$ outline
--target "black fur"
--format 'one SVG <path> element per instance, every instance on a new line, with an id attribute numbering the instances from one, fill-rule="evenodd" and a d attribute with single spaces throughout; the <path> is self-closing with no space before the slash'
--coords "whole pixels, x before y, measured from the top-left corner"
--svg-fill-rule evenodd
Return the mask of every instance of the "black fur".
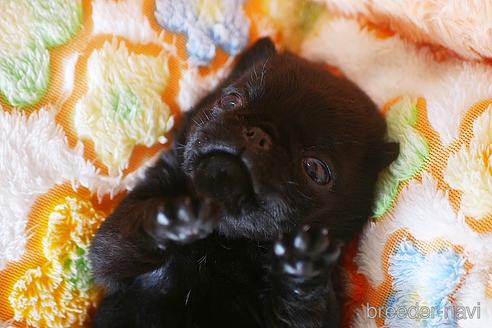
<path id="1" fill-rule="evenodd" d="M 95 280 L 108 291 L 94 318 L 93 327 L 215 327 L 338 327 L 339 311 L 333 277 L 341 245 L 359 232 L 370 214 L 374 185 L 379 172 L 397 156 L 397 145 L 384 143 L 385 122 L 370 99 L 351 82 L 331 75 L 319 66 L 288 53 L 278 54 L 269 39 L 262 39 L 241 56 L 229 77 L 184 117 L 182 127 L 176 134 L 173 148 L 165 153 L 101 226 L 92 243 L 90 257 Z M 323 160 L 330 168 L 334 178 L 328 185 L 315 184 L 303 170 L 302 160 L 308 157 Z"/>

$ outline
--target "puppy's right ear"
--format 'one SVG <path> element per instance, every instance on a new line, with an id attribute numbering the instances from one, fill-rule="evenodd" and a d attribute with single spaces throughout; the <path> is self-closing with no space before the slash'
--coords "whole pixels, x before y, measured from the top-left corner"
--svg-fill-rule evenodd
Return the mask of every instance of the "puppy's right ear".
<path id="1" fill-rule="evenodd" d="M 231 74 L 233 78 L 241 75 L 242 73 L 256 64 L 265 62 L 267 60 L 271 57 L 276 55 L 277 53 L 275 46 L 271 39 L 268 37 L 264 37 L 257 40 L 253 45 L 238 56 L 237 62 Z"/>

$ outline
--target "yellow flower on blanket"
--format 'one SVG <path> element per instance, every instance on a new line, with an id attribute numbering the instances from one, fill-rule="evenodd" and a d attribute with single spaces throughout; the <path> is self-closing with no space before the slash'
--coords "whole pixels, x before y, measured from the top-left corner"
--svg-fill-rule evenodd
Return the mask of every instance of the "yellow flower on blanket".
<path id="1" fill-rule="evenodd" d="M 65 279 L 61 266 L 55 262 L 50 262 L 43 266 L 28 270 L 20 280 L 16 282 L 14 289 L 9 298 L 11 305 L 15 311 L 15 320 L 24 320 L 30 325 L 36 327 L 69 327 L 75 324 L 82 325 L 87 317 L 85 309 L 94 304 L 96 293 L 73 290 Z"/>
<path id="2" fill-rule="evenodd" d="M 123 42 L 112 41 L 104 44 L 102 48 L 94 51 L 89 58 L 87 66 L 88 91 L 75 105 L 75 127 L 79 137 L 88 139 L 92 141 L 98 158 L 106 165 L 110 174 L 119 173 L 126 168 L 135 145 L 143 145 L 150 147 L 158 142 L 164 143 L 168 140 L 163 136 L 173 126 L 173 119 L 168 106 L 162 100 L 162 95 L 166 87 L 169 75 L 166 53 L 162 52 L 157 56 L 131 53 Z"/>
<path id="3" fill-rule="evenodd" d="M 28 270 L 14 285 L 9 298 L 10 303 L 15 313 L 15 320 L 22 320 L 35 327 L 68 327 L 74 325 L 83 325 L 87 318 L 87 311 L 90 307 L 94 307 L 99 295 L 99 291 L 93 287 L 87 255 L 89 244 L 95 232 L 104 218 L 104 214 L 95 210 L 89 201 L 76 197 L 66 197 L 62 202 L 56 205 L 49 216 L 47 232 L 43 240 L 43 251 L 47 261 L 40 266 Z"/>
<path id="4" fill-rule="evenodd" d="M 89 245 L 91 240 L 105 215 L 97 212 L 89 202 L 80 200 L 72 197 L 67 197 L 64 203 L 58 204 L 50 215 L 47 233 L 43 241 L 43 251 L 46 258 L 53 261 L 62 260 L 66 256 L 73 258 L 77 254 L 79 249 L 86 249 Z"/>
<path id="5" fill-rule="evenodd" d="M 10 104 L 16 106 L 24 106 L 36 103 L 45 92 L 48 86 L 50 56 L 48 49 L 64 44 L 77 32 L 80 27 L 82 19 L 82 9 L 81 0 L 3 0 L 0 3 L 0 10 L 2 17 L 0 25 L 0 95 Z"/>
<path id="6" fill-rule="evenodd" d="M 468 146 L 464 145 L 455 153 L 449 157 L 447 166 L 444 172 L 444 179 L 451 187 L 462 192 L 461 205 L 461 209 L 465 215 L 479 219 L 485 216 L 492 214 L 492 104 L 475 120 L 473 127 L 473 137 Z"/>

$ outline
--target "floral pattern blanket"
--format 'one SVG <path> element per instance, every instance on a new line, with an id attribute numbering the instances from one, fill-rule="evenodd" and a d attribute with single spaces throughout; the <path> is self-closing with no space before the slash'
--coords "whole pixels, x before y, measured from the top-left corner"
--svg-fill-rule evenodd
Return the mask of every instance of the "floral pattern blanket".
<path id="1" fill-rule="evenodd" d="M 93 283 L 87 252 L 91 239 L 101 222 L 168 144 L 168 139 L 183 113 L 227 75 L 236 55 L 260 36 L 269 35 L 281 49 L 286 49 L 326 65 L 327 70 L 347 77 L 359 85 L 386 114 L 389 140 L 400 142 L 401 155 L 380 177 L 372 219 L 360 237 L 345 248 L 342 263 L 347 298 L 344 307 L 344 327 L 492 327 L 492 66 L 492 8 L 486 0 L 469 1 L 307 0 L 1 0 L 0 5 L 0 243 L 0 327 L 86 327 L 102 293 Z"/>

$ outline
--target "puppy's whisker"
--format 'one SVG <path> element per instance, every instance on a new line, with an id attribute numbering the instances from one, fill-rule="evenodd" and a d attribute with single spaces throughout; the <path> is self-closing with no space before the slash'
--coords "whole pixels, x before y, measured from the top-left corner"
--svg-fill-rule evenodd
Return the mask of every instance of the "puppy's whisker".
<path id="1" fill-rule="evenodd" d="M 270 59 L 270 57 L 266 59 L 262 67 L 260 82 L 261 90 L 265 89 L 264 88 L 264 79 L 266 72 L 266 68 L 268 63 Z"/>
<path id="2" fill-rule="evenodd" d="M 185 306 L 188 306 L 189 301 L 191 294 L 192 289 L 190 289 L 187 294 L 186 297 L 185 302 Z"/>
<path id="3" fill-rule="evenodd" d="M 179 149 L 185 149 L 186 145 L 182 143 L 175 143 L 175 147 Z"/>
<path id="4" fill-rule="evenodd" d="M 344 145 L 349 144 L 364 145 L 365 147 L 365 144 L 361 142 L 355 141 L 341 141 L 337 142 L 332 142 L 333 145 Z"/>
<path id="5" fill-rule="evenodd" d="M 298 184 L 297 182 L 290 180 L 285 181 L 285 183 L 289 185 L 294 186 L 296 192 L 301 196 L 308 200 L 312 200 L 312 198 L 306 195 L 300 188 L 299 182 Z"/>
<path id="6" fill-rule="evenodd" d="M 194 120 L 195 124 L 197 127 L 201 127 L 203 126 L 205 122 L 204 123 L 203 117 L 200 117 L 199 121 Z"/>

